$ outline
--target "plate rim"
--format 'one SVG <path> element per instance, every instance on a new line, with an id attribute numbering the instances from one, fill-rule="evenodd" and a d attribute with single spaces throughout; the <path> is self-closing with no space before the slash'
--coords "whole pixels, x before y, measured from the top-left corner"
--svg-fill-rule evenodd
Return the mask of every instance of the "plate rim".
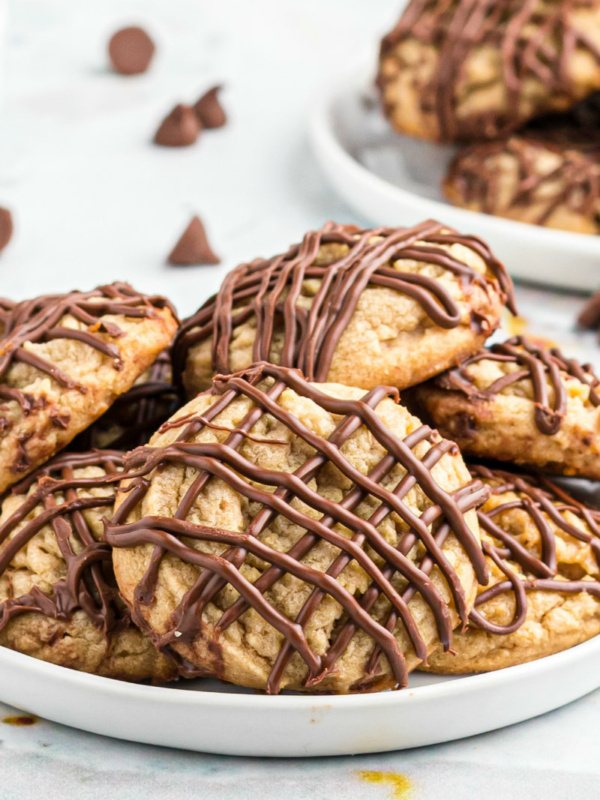
<path id="1" fill-rule="evenodd" d="M 524 679 L 563 668 L 568 669 L 569 663 L 592 656 L 596 652 L 600 657 L 600 633 L 584 642 L 563 651 L 538 659 L 498 670 L 483 673 L 447 676 L 454 678 L 429 685 L 392 691 L 342 695 L 328 694 L 268 695 L 264 693 L 248 694 L 233 692 L 198 691 L 176 688 L 176 684 L 159 686 L 128 682 L 70 669 L 0 646 L 0 661 L 6 666 L 27 671 L 31 677 L 52 678 L 63 684 L 72 683 L 80 689 L 116 696 L 124 696 L 142 701 L 152 698 L 154 702 L 220 707 L 242 706 L 240 710 L 276 710 L 326 707 L 330 709 L 348 710 L 359 709 L 366 706 L 400 706 L 405 703 L 432 700 L 458 694 L 465 697 L 498 684 L 512 684 Z M 597 681 L 600 687 L 600 673 Z M 0 701 L 3 694 L 0 688 Z"/>

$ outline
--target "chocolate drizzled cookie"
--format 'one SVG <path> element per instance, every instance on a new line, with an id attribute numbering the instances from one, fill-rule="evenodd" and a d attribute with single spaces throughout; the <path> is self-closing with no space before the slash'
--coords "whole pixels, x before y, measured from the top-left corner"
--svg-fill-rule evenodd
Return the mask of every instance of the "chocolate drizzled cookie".
<path id="1" fill-rule="evenodd" d="M 409 229 L 380 227 L 372 229 L 329 223 L 320 230 L 307 233 L 301 244 L 276 257 L 244 263 L 227 275 L 219 292 L 182 324 L 173 347 L 174 375 L 181 376 L 190 396 L 209 387 L 212 375 L 246 367 L 254 361 L 266 360 L 286 366 L 300 368 L 309 380 L 329 380 L 368 389 L 384 381 L 403 389 L 474 353 L 499 323 L 501 306 L 504 302 L 514 311 L 512 283 L 504 268 L 482 240 L 452 230 L 436 222 L 428 221 Z"/>
<path id="2" fill-rule="evenodd" d="M 554 653 L 583 641 L 600 632 L 600 512 L 585 506 L 547 478 L 522 475 L 476 466 L 471 468 L 471 473 L 491 487 L 492 496 L 478 512 L 483 547 L 492 578 L 488 588 L 480 588 L 467 632 L 456 635 L 453 646 L 458 655 L 434 654 L 430 666 L 434 671 L 467 672 L 501 668 Z"/>
<path id="3" fill-rule="evenodd" d="M 181 404 L 178 393 L 171 380 L 172 374 L 170 354 L 165 350 L 157 359 L 138 379 L 132 388 L 116 400 L 107 413 L 76 437 L 69 449 L 76 451 L 108 447 L 125 451 L 147 443 L 156 429 L 173 414 Z"/>
<path id="4" fill-rule="evenodd" d="M 92 291 L 43 296 L 7 307 L 2 311 L 0 342 L 0 491 L 45 461 L 103 413 L 119 395 L 126 391 L 169 343 L 178 323 L 173 309 L 165 298 L 144 296 L 127 284 L 115 283 Z"/>
<path id="5" fill-rule="evenodd" d="M 415 391 L 419 403 L 443 434 L 455 440 L 466 453 L 482 457 L 538 466 L 550 470 L 583 477 L 600 478 L 600 400 L 599 381 L 591 366 L 566 357 L 556 348 L 547 348 L 532 342 L 523 335 L 485 349 L 464 361 L 461 366 L 445 372 Z"/>
<path id="6" fill-rule="evenodd" d="M 123 453 L 111 450 L 94 450 L 83 453 L 63 453 L 15 486 L 3 499 L 0 520 L 0 643 L 11 648 L 64 666 L 108 676 L 133 680 L 174 678 L 176 671 L 172 662 L 154 650 L 148 638 L 132 627 L 127 607 L 119 600 L 112 567 L 110 546 L 102 539 L 101 517 L 111 514 L 123 462 Z"/>
<path id="7" fill-rule="evenodd" d="M 457 448 L 398 406 L 395 390 L 379 386 L 368 393 L 342 386 L 308 384 L 297 371 L 262 363 L 241 374 L 216 378 L 212 390 L 197 397 L 162 427 L 149 446 L 134 450 L 126 459 L 127 480 L 113 519 L 106 524 L 106 540 L 113 546 L 117 581 L 138 625 L 149 632 L 158 647 L 171 646 L 199 672 L 276 693 L 283 687 L 312 691 L 348 691 L 405 686 L 408 669 L 425 659 L 434 641 L 448 649 L 457 619 L 467 620 L 476 579 L 487 580 L 472 510 L 488 496 L 479 482 L 471 483 Z"/>
<path id="8" fill-rule="evenodd" d="M 455 205 L 473 210 L 543 226 L 591 234 L 600 234 L 600 128 L 579 128 L 566 122 L 548 121 L 547 126 L 533 128 L 497 141 L 474 144 L 460 151 L 452 161 L 443 185 L 446 196 Z"/>
<path id="9" fill-rule="evenodd" d="M 600 27 L 600 4 L 595 0 L 452 0 L 411 0 L 397 25 L 382 41 L 378 81 L 385 113 L 399 131 L 424 138 L 450 142 L 495 138 L 514 130 L 533 117 L 547 112 L 565 110 L 600 87 L 600 49 L 597 44 Z"/>

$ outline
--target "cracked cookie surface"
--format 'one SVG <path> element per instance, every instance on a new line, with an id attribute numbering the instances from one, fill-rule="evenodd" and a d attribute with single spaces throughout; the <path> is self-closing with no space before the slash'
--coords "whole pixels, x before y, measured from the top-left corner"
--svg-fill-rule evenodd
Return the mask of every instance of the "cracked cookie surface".
<path id="1" fill-rule="evenodd" d="M 119 451 L 96 450 L 85 453 L 63 453 L 20 483 L 3 498 L 0 515 L 0 645 L 61 666 L 99 675 L 126 680 L 169 680 L 178 676 L 174 662 L 156 650 L 148 637 L 133 626 L 127 608 L 119 598 L 112 568 L 110 548 L 103 540 L 103 517 L 111 514 L 123 458 Z"/>
<path id="2" fill-rule="evenodd" d="M 478 512 L 483 546 L 487 554 L 491 578 L 488 586 L 480 588 L 467 633 L 455 633 L 453 646 L 457 655 L 434 653 L 429 662 L 431 672 L 462 673 L 495 670 L 544 657 L 572 647 L 600 633 L 600 513 L 573 500 L 563 489 L 548 481 L 479 467 L 473 472 L 492 487 L 493 495 Z"/>
<path id="3" fill-rule="evenodd" d="M 459 152 L 452 162 L 443 185 L 446 196 L 454 205 L 476 211 L 551 228 L 596 235 L 600 232 L 600 149 L 594 143 L 595 135 L 580 143 L 575 136 L 566 141 L 552 141 L 557 137 L 537 136 L 529 131 L 496 142 L 475 144 Z"/>
<path id="4" fill-rule="evenodd" d="M 499 323 L 504 302 L 514 311 L 511 279 L 483 241 L 459 233 L 431 220 L 409 229 L 374 228 L 366 229 L 329 223 L 321 230 L 307 233 L 301 245 L 293 245 L 286 254 L 242 264 L 226 277 L 221 290 L 180 326 L 173 348 L 174 375 L 181 378 L 189 396 L 210 387 L 213 374 L 226 374 L 262 360 L 300 369 L 309 380 L 337 382 L 366 389 L 384 383 L 401 389 L 420 382 L 476 352 Z"/>
<path id="5" fill-rule="evenodd" d="M 119 395 L 125 392 L 171 341 L 177 326 L 175 315 L 165 298 L 144 296 L 125 284 L 111 284 L 86 293 L 74 292 L 63 295 L 46 296 L 18 303 L 5 311 L 0 319 L 0 491 L 4 490 L 49 458 L 106 411 Z"/>
<path id="6" fill-rule="evenodd" d="M 600 3 L 595 0 L 459 0 L 411 0 L 396 27 L 382 40 L 378 80 L 384 112 L 397 131 L 424 139 L 449 142 L 492 139 L 516 129 L 535 116 L 550 112 L 563 111 L 600 88 Z"/>
<path id="7" fill-rule="evenodd" d="M 419 406 L 445 436 L 457 442 L 464 453 L 479 457 L 538 467 L 551 472 L 600 480 L 600 401 L 599 382 L 591 367 L 564 356 L 559 350 L 535 344 L 524 337 L 515 338 L 483 350 L 458 367 L 443 374 L 415 390 Z"/>
<path id="8" fill-rule="evenodd" d="M 137 622 L 161 645 L 168 645 L 202 674 L 211 674 L 227 681 L 272 692 L 284 689 L 349 692 L 403 686 L 408 672 L 439 642 L 449 644 L 452 629 L 472 605 L 483 562 L 478 543 L 475 507 L 486 495 L 481 485 L 473 484 L 457 449 L 394 402 L 394 391 L 381 386 L 369 392 L 334 384 L 308 384 L 297 372 L 262 363 L 243 375 L 216 379 L 214 389 L 191 400 L 153 438 L 149 446 L 132 452 L 126 462 L 127 477 L 114 519 L 107 529 L 118 582 Z M 439 566 L 428 559 L 432 547 Z"/>

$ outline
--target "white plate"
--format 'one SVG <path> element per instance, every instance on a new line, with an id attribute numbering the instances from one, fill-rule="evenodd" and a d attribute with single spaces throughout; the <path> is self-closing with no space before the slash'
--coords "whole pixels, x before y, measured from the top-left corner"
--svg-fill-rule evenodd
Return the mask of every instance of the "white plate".
<path id="1" fill-rule="evenodd" d="M 514 277 L 540 283 L 582 290 L 596 290 L 600 285 L 600 237 L 552 230 L 453 207 L 444 200 L 439 186 L 454 151 L 452 147 L 436 145 L 400 136 L 393 132 L 377 107 L 372 86 L 372 66 L 375 61 L 371 60 L 356 71 L 339 80 L 317 101 L 310 123 L 310 135 L 315 154 L 325 174 L 338 194 L 357 211 L 375 224 L 392 225 L 411 225 L 428 218 L 434 218 L 466 233 L 474 233 L 487 240 Z"/>
<path id="2" fill-rule="evenodd" d="M 355 696 L 272 696 L 235 692 L 231 688 L 200 680 L 186 683 L 187 689 L 135 685 L 68 670 L 0 647 L 0 700 L 30 713 L 83 730 L 132 741 L 222 754 L 252 756 L 321 756 L 366 753 L 403 749 L 457 739 L 499 728 L 545 713 L 580 697 L 600 686 L 600 636 L 570 650 L 530 663 L 483 675 L 454 677 L 414 675 L 407 690 Z"/>

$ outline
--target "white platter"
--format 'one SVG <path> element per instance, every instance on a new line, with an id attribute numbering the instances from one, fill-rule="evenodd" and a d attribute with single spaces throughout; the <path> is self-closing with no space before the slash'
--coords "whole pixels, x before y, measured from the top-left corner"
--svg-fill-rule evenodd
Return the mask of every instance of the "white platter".
<path id="1" fill-rule="evenodd" d="M 316 102 L 310 123 L 310 135 L 314 151 L 322 169 L 337 193 L 355 210 L 375 224 L 392 225 L 411 225 L 428 218 L 434 218 L 467 233 L 476 234 L 487 240 L 515 278 L 566 288 L 590 291 L 600 287 L 600 237 L 547 229 L 453 207 L 444 200 L 439 185 L 454 151 L 452 147 L 436 145 L 400 136 L 393 132 L 379 111 L 372 86 L 373 58 L 353 72 L 336 81 Z"/>
<path id="2" fill-rule="evenodd" d="M 580 697 L 600 686 L 600 636 L 570 650 L 530 663 L 483 675 L 454 677 L 414 675 L 407 690 L 356 696 L 271 696 L 233 691 L 230 687 L 202 680 L 185 683 L 186 689 L 135 685 L 68 670 L 0 647 L 0 700 L 27 712 L 80 729 L 130 741 L 230 755 L 291 757 L 354 754 L 404 749 L 466 737 L 519 722 L 557 708 Z"/>

